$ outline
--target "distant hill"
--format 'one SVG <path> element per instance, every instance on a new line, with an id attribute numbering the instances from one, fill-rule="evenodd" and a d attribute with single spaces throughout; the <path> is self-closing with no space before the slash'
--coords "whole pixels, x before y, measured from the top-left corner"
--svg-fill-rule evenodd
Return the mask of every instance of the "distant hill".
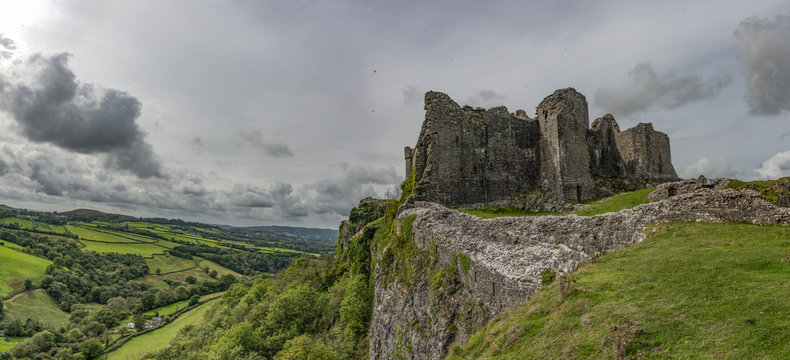
<path id="1" fill-rule="evenodd" d="M 282 226 L 252 226 L 250 227 L 234 227 L 233 229 L 245 232 L 253 233 L 258 232 L 265 232 L 288 236 L 321 241 L 331 242 L 333 243 L 337 241 L 338 235 L 338 230 L 334 229 L 311 228 Z"/>
<path id="2" fill-rule="evenodd" d="M 0 210 L 12 210 L 14 209 L 10 207 L 2 204 L 0 204 Z"/>
<path id="3" fill-rule="evenodd" d="M 122 221 L 138 219 L 135 217 L 126 215 L 118 214 L 105 213 L 97 210 L 91 209 L 75 209 L 69 211 L 61 212 L 60 215 L 66 216 L 69 220 L 80 221 Z"/>

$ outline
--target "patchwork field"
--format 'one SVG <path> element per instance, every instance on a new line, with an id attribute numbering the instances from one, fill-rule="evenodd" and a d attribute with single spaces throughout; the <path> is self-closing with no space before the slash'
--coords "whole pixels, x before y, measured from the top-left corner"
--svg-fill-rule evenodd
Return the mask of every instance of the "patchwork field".
<path id="1" fill-rule="evenodd" d="M 134 360 L 142 358 L 144 354 L 160 350 L 169 344 L 171 339 L 175 337 L 181 329 L 188 325 L 197 325 L 201 323 L 205 314 L 214 301 L 210 301 L 188 312 L 181 315 L 175 320 L 161 328 L 134 338 L 116 350 L 107 354 L 107 360 Z"/>
<path id="2" fill-rule="evenodd" d="M 0 297 L 4 297 L 14 292 L 24 290 L 24 279 L 31 279 L 35 286 L 45 274 L 45 270 L 51 261 L 14 250 L 10 248 L 12 246 L 18 248 L 18 246 L 6 242 L 4 246 L 0 246 Z"/>
<path id="3" fill-rule="evenodd" d="M 69 318 L 69 314 L 62 311 L 52 299 L 42 290 L 34 290 L 34 291 L 22 293 L 4 302 L 6 316 L 11 319 L 15 318 L 24 321 L 29 318 L 37 321 L 47 328 L 55 329 L 68 324 Z"/>

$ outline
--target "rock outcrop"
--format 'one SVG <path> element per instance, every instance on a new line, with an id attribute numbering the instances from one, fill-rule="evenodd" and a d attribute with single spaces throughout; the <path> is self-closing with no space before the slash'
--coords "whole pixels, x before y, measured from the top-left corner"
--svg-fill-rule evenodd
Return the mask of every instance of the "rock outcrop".
<path id="1" fill-rule="evenodd" d="M 555 91 L 538 105 L 536 119 L 530 119 L 522 109 L 510 114 L 504 106 L 489 109 L 461 107 L 445 94 L 437 92 L 428 92 L 425 96 L 426 115 L 416 147 L 404 149 L 407 178 L 414 168 L 416 181 L 415 194 L 418 199 L 453 206 L 507 205 L 520 193 L 540 191 L 555 200 L 539 202 L 549 204 L 575 202 L 610 195 L 597 186 L 595 178 L 617 178 L 639 187 L 649 182 L 655 183 L 678 180 L 671 162 L 669 139 L 665 134 L 655 131 L 651 124 L 642 124 L 621 132 L 612 114 L 596 120 L 590 129 L 586 98 L 571 87 Z"/>
<path id="2" fill-rule="evenodd" d="M 408 288 L 397 282 L 385 281 L 386 269 L 377 269 L 374 308 L 369 335 L 371 359 L 387 359 L 397 357 L 405 359 L 441 359 L 446 355 L 449 345 L 454 342 L 464 342 L 467 335 L 481 324 L 502 311 L 517 306 L 535 294 L 541 285 L 541 273 L 547 269 L 562 274 L 573 272 L 580 263 L 598 254 L 612 252 L 645 239 L 648 225 L 668 221 L 747 222 L 769 224 L 790 224 L 790 209 L 776 206 L 752 190 L 738 191 L 725 188 L 727 184 L 720 179 L 710 183 L 703 179 L 661 185 L 656 191 L 661 200 L 618 212 L 586 217 L 575 216 L 505 217 L 485 220 L 447 208 L 435 203 L 408 200 L 398 214 L 399 230 L 420 248 L 434 252 L 438 263 L 422 272 L 430 274 L 432 269 L 443 268 L 445 272 L 455 271 L 456 276 L 439 288 L 441 294 L 437 295 L 436 276 L 423 276 Z"/>

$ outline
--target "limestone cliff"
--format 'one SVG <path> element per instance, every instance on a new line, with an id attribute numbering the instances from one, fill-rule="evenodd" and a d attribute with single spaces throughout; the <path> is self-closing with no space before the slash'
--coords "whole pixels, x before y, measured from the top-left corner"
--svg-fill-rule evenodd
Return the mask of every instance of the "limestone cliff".
<path id="1" fill-rule="evenodd" d="M 599 254 L 611 252 L 644 239 L 647 225 L 666 221 L 747 222 L 773 224 L 790 224 L 790 209 L 776 206 L 752 190 L 740 191 L 725 189 L 726 182 L 716 181 L 709 183 L 703 179 L 660 185 L 655 192 L 657 201 L 618 212 L 586 217 L 575 216 L 507 217 L 484 220 L 433 203 L 409 200 L 400 208 L 395 221 L 397 225 L 391 232 L 397 241 L 379 243 L 374 252 L 375 296 L 369 336 L 371 359 L 442 359 L 453 342 L 463 343 L 468 335 L 493 316 L 523 302 L 541 287 L 541 273 L 548 270 L 562 275 L 574 271 L 579 263 Z"/>
<path id="2" fill-rule="evenodd" d="M 537 108 L 536 119 L 530 119 L 522 109 L 510 114 L 504 106 L 489 109 L 461 107 L 445 94 L 437 92 L 428 92 L 425 96 L 425 119 L 415 149 L 405 148 L 406 172 L 408 178 L 413 168 L 416 181 L 415 196 L 420 200 L 435 202 L 445 205 L 470 207 L 486 205 L 505 205 L 523 207 L 513 200 L 526 193 L 539 192 L 555 201 L 526 201 L 532 206 L 548 209 L 546 204 L 556 208 L 556 203 L 576 202 L 612 194 L 595 179 L 617 178 L 637 189 L 647 184 L 678 180 L 671 162 L 669 139 L 667 135 L 654 130 L 651 124 L 642 124 L 621 132 L 611 113 L 595 121 L 590 129 L 586 97 L 571 88 L 557 90 L 543 100 Z"/>

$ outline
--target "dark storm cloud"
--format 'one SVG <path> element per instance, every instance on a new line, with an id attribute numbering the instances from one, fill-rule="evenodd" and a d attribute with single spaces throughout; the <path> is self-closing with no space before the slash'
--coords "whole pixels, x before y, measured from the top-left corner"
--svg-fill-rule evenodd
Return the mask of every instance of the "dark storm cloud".
<path id="1" fill-rule="evenodd" d="M 707 81 L 702 80 L 698 75 L 678 75 L 671 73 L 659 75 L 649 63 L 639 63 L 628 74 L 632 82 L 616 89 L 601 89 L 595 92 L 594 97 L 595 103 L 607 112 L 620 116 L 646 110 L 652 107 L 657 106 L 671 109 L 680 107 L 693 102 L 715 98 L 719 93 L 721 89 L 732 83 L 732 78 L 726 75 L 715 76 Z"/>
<path id="2" fill-rule="evenodd" d="M 278 158 L 287 157 L 292 157 L 293 153 L 288 145 L 281 142 L 267 141 L 264 137 L 262 131 L 255 129 L 252 130 L 240 131 L 239 134 L 243 140 L 252 146 L 263 151 L 266 154 L 272 157 Z"/>
<path id="3" fill-rule="evenodd" d="M 116 169 L 129 171 L 142 178 L 162 177 L 161 166 L 150 144 L 145 141 L 145 134 L 136 122 L 141 110 L 141 104 L 136 98 L 125 92 L 113 89 L 99 89 L 88 83 L 80 83 L 68 66 L 69 53 L 63 53 L 52 56 L 33 55 L 19 64 L 23 67 L 19 73 L 0 74 L 0 83 L 5 82 L 0 107 L 12 114 L 25 137 L 33 142 L 53 144 L 63 149 L 84 154 L 107 154 L 105 165 Z"/>
<path id="4" fill-rule="evenodd" d="M 775 115 L 784 110 L 790 110 L 790 15 L 777 15 L 773 20 L 756 17 L 751 17 L 742 21 L 735 33 L 738 40 L 736 48 L 737 52 L 737 57 L 745 67 L 748 83 L 745 98 L 750 109 L 750 113 L 756 115 Z"/>

